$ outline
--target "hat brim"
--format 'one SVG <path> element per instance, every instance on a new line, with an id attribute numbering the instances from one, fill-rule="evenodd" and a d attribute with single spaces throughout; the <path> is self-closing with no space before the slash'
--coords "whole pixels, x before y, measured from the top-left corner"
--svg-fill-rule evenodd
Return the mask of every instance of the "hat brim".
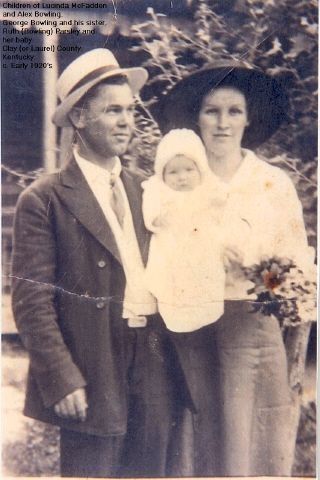
<path id="1" fill-rule="evenodd" d="M 138 94 L 140 90 L 144 85 L 148 78 L 148 72 L 143 68 L 138 67 L 136 68 L 130 68 L 126 69 L 120 68 L 116 68 L 111 71 L 107 72 L 98 76 L 94 79 L 79 88 L 66 97 L 56 108 L 52 120 L 57 126 L 62 127 L 72 126 L 69 119 L 69 113 L 79 100 L 93 87 L 104 80 L 119 75 L 123 75 L 127 77 L 129 85 L 134 95 Z"/>
<path id="2" fill-rule="evenodd" d="M 179 81 L 167 95 L 163 95 L 154 106 L 152 112 L 159 125 L 161 132 L 166 133 L 173 128 L 190 128 L 199 133 L 197 125 L 198 115 L 203 97 L 218 87 L 234 87 L 241 91 L 250 105 L 250 122 L 245 130 L 242 142 L 243 148 L 256 148 L 271 137 L 288 117 L 289 104 L 287 95 L 277 81 L 273 78 L 256 69 L 237 67 L 229 65 L 201 69 Z"/>

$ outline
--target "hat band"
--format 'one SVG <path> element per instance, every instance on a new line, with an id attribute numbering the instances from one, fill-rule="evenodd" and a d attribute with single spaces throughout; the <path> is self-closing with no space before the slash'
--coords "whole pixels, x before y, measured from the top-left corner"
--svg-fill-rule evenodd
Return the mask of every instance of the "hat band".
<path id="1" fill-rule="evenodd" d="M 117 70 L 121 67 L 117 66 L 113 65 L 114 66 L 104 66 L 91 72 L 84 77 L 77 83 L 73 87 L 69 92 L 67 95 L 69 95 L 86 84 L 94 80 L 102 74 L 110 72 L 114 70 Z"/>

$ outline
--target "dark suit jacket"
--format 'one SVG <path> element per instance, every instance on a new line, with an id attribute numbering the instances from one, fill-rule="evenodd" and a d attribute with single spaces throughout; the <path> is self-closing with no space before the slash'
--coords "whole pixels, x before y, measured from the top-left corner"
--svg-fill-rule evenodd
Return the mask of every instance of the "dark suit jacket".
<path id="1" fill-rule="evenodd" d="M 72 160 L 61 172 L 45 176 L 36 181 L 21 194 L 17 206 L 14 231 L 13 272 L 13 286 L 12 295 L 15 320 L 23 342 L 30 355 L 30 367 L 25 408 L 25 415 L 76 430 L 99 435 L 120 434 L 125 433 L 127 420 L 126 385 L 121 314 L 125 282 L 125 278 L 114 237 L 97 202 L 76 162 Z M 141 182 L 144 178 L 125 169 L 122 173 L 122 180 L 129 200 L 138 241 L 144 262 L 147 256 L 149 236 L 144 226 L 141 209 Z M 86 385 L 89 403 L 88 418 L 84 423 L 61 419 L 54 414 L 52 406 L 66 395 Z"/>

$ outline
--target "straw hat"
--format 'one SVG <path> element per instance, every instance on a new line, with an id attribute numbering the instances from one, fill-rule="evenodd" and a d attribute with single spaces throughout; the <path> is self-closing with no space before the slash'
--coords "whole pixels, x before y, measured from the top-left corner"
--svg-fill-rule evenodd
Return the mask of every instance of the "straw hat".
<path id="1" fill-rule="evenodd" d="M 180 81 L 165 95 L 161 97 L 153 109 L 153 113 L 163 134 L 174 128 L 190 128 L 199 133 L 197 124 L 199 112 L 203 98 L 210 92 L 219 87 L 234 87 L 245 95 L 248 107 L 250 124 L 246 128 L 242 142 L 242 146 L 248 148 L 255 148 L 271 137 L 288 116 L 289 104 L 287 96 L 282 88 L 275 79 L 259 70 L 243 62 L 227 62 L 215 64 L 199 70 L 191 74 Z"/>
<path id="2" fill-rule="evenodd" d="M 61 127 L 70 126 L 68 115 L 70 111 L 79 100 L 93 87 L 105 79 L 118 75 L 122 75 L 126 76 L 133 93 L 137 94 L 147 80 L 148 74 L 144 68 L 121 68 L 111 51 L 103 48 L 98 48 L 85 53 L 72 62 L 62 73 L 57 82 L 57 93 L 61 103 L 57 107 L 52 120 L 56 125 Z"/>

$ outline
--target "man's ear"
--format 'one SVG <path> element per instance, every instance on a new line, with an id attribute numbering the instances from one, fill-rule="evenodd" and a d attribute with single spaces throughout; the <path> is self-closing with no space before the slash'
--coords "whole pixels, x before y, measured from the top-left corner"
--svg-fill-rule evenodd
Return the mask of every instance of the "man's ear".
<path id="1" fill-rule="evenodd" d="M 86 125 L 85 116 L 85 111 L 83 107 L 74 107 L 69 113 L 68 115 L 70 120 L 72 124 L 76 129 L 80 129 L 82 128 Z"/>

